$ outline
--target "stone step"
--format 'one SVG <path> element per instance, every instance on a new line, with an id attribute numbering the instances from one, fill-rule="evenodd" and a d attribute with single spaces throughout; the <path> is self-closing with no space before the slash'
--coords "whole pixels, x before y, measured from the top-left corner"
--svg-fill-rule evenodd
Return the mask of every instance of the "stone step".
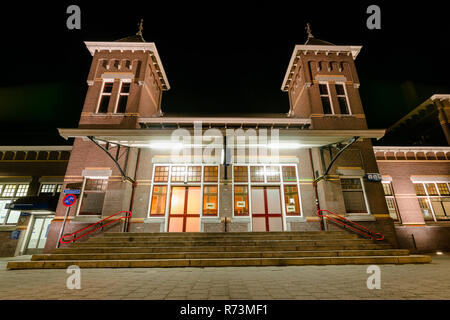
<path id="1" fill-rule="evenodd" d="M 342 245 L 361 244 L 369 244 L 374 242 L 372 240 L 354 239 L 347 239 L 343 240 L 339 239 L 313 240 L 277 240 L 273 241 L 267 240 L 236 240 L 210 241 L 206 240 L 184 241 L 167 241 L 163 242 L 151 241 L 110 241 L 107 239 L 103 238 L 103 240 L 98 239 L 98 240 L 90 242 L 84 242 L 74 243 L 72 247 L 89 247 L 93 246 L 98 247 L 117 247 L 124 246 L 128 247 L 163 246 L 167 247 L 178 246 L 225 246 L 229 245 L 238 246 L 253 246 L 257 245 L 268 246 L 299 245 L 319 245 L 336 244 L 338 243 Z"/>
<path id="2" fill-rule="evenodd" d="M 409 254 L 409 251 L 404 249 L 393 249 L 389 250 L 359 250 L 313 251 L 269 251 L 247 252 L 189 252 L 167 253 L 100 253 L 78 254 L 37 254 L 32 256 L 31 261 L 57 260 L 114 260 L 169 259 L 176 259 L 223 258 L 278 258 L 301 257 L 328 257 L 351 256 L 404 256 Z"/>
<path id="3" fill-rule="evenodd" d="M 179 252 L 235 252 L 264 251 L 274 251 L 274 246 L 185 246 L 155 247 L 148 246 L 140 247 L 113 247 L 109 246 L 95 247 L 90 246 L 80 247 L 73 247 L 55 249 L 51 252 L 57 254 L 66 253 L 70 254 L 77 253 L 134 253 Z M 327 250 L 373 250 L 392 249 L 392 246 L 388 244 L 376 244 L 370 243 L 368 244 L 363 244 L 343 245 L 339 244 L 327 245 L 284 245 L 276 246 L 276 251 L 309 251 L 316 250 L 320 251 Z"/>
<path id="4" fill-rule="evenodd" d="M 81 268 L 139 268 L 162 267 L 206 267 L 247 266 L 277 266 L 300 265 L 322 265 L 377 264 L 392 264 L 427 263 L 431 262 L 431 257 L 422 255 L 410 255 L 408 256 L 370 256 L 338 257 L 308 257 L 286 258 L 230 258 L 208 259 L 164 259 L 142 260 L 85 260 L 47 261 L 12 261 L 7 264 L 7 269 L 64 269 L 75 264 Z"/>
<path id="5" fill-rule="evenodd" d="M 106 240 L 113 242 L 122 241 L 189 241 L 225 241 L 248 240 L 310 240 L 333 239 L 361 239 L 355 234 L 345 234 L 341 235 L 327 234 L 322 235 L 287 235 L 283 236 L 279 235 L 252 235 L 230 236 L 223 236 L 217 235 L 206 237 L 176 236 L 171 237 L 157 236 L 135 236 L 109 237 L 92 237 L 87 241 L 92 242 L 103 242 Z"/>
<path id="6" fill-rule="evenodd" d="M 116 238 L 121 237 L 150 237 L 154 236 L 161 237 L 198 237 L 198 238 L 214 236 L 226 236 L 230 237 L 237 236 L 249 236 L 253 235 L 260 236 L 258 235 L 269 236 L 283 236 L 302 235 L 306 236 L 311 235 L 313 236 L 318 235 L 347 235 L 350 233 L 343 231 L 282 231 L 280 232 L 153 232 L 149 233 L 143 232 L 104 232 L 103 235 L 105 237 L 112 237 Z"/>

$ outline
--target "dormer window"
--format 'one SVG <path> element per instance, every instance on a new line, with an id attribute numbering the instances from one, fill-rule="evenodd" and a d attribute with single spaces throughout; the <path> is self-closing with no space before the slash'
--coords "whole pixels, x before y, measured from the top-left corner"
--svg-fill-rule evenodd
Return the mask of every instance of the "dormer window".
<path id="1" fill-rule="evenodd" d="M 337 97 L 341 114 L 350 114 L 350 112 L 348 100 L 344 84 L 336 84 L 336 89 Z"/>
<path id="2" fill-rule="evenodd" d="M 109 82 L 104 82 L 98 108 L 98 113 L 107 113 L 112 91 L 113 86 L 113 82 L 111 81 Z"/>
<path id="3" fill-rule="evenodd" d="M 130 82 L 121 82 L 121 86 L 119 94 L 117 108 L 116 113 L 125 113 L 128 99 L 130 90 Z"/>
<path id="4" fill-rule="evenodd" d="M 332 109 L 331 101 L 329 92 L 328 83 L 322 83 L 324 84 L 319 84 L 319 90 L 322 103 L 323 111 L 324 114 L 333 114 Z"/>

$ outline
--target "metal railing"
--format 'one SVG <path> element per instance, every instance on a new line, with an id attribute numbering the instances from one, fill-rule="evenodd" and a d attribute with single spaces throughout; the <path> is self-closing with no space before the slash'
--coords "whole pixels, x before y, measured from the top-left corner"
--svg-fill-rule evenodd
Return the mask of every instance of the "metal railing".
<path id="1" fill-rule="evenodd" d="M 130 218 L 132 214 L 131 211 L 120 211 L 110 216 L 90 225 L 72 233 L 63 235 L 59 240 L 60 243 L 67 244 L 71 243 L 91 233 L 100 229 L 102 229 L 106 226 L 118 221 L 122 219 L 126 219 L 125 222 L 127 222 L 129 218 Z M 122 217 L 116 218 L 110 221 L 107 221 L 108 220 L 124 212 L 128 214 L 127 215 Z M 76 236 L 76 235 L 83 231 L 93 227 L 95 226 L 99 226 L 97 228 L 93 229 L 81 234 L 82 235 Z M 104 223 L 105 221 L 108 223 Z M 74 238 L 69 238 L 72 237 Z"/>
<path id="2" fill-rule="evenodd" d="M 384 239 L 384 235 L 380 233 L 375 232 L 358 224 L 357 223 L 337 214 L 332 212 L 328 210 L 317 210 L 317 215 L 322 218 L 325 218 L 350 230 L 363 236 L 368 237 L 374 240 L 380 241 Z M 326 212 L 330 214 L 321 214 L 321 212 Z"/>

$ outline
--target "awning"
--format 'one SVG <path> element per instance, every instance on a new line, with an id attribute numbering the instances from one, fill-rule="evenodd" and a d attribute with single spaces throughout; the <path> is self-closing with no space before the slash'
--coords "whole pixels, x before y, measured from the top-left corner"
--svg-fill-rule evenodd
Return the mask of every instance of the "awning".
<path id="1" fill-rule="evenodd" d="M 132 147 L 145 148 L 150 148 L 156 144 L 161 144 L 172 141 L 172 134 L 175 130 L 163 129 L 89 129 L 81 128 L 67 129 L 58 129 L 61 136 L 66 139 L 71 138 L 82 138 L 88 140 L 90 136 L 100 141 Z M 359 139 L 379 139 L 383 137 L 385 133 L 385 129 L 375 130 L 371 129 L 361 130 L 317 130 L 313 129 L 303 130 L 279 129 L 279 139 L 280 145 L 286 144 L 295 143 L 304 148 L 319 147 L 337 143 L 342 143 L 354 137 L 359 137 Z M 184 129 L 193 137 L 194 133 L 194 129 Z M 270 142 L 271 136 L 271 129 L 267 130 L 268 142 Z M 226 135 L 224 130 L 219 130 L 222 135 Z M 210 139 L 210 137 L 205 137 L 205 140 Z M 256 131 L 258 135 L 258 129 Z"/>
<path id="2" fill-rule="evenodd" d="M 11 203 L 6 205 L 5 209 L 25 211 L 56 211 L 57 204 L 59 199 L 59 195 L 57 196 L 33 196 L 23 197 L 18 199 Z"/>

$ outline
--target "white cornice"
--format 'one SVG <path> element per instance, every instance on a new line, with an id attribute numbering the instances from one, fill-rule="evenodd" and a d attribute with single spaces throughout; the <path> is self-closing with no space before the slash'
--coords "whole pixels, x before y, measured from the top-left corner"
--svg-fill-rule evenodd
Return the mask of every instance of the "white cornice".
<path id="1" fill-rule="evenodd" d="M 166 88 L 165 90 L 169 90 L 170 86 L 166 75 L 160 58 L 155 44 L 156 43 L 150 42 L 95 42 L 86 41 L 85 44 L 93 57 L 95 52 L 103 50 L 112 51 L 141 51 L 145 52 L 148 51 L 152 53 L 155 57 L 163 78 Z"/>
<path id="2" fill-rule="evenodd" d="M 408 146 L 374 146 L 373 148 L 375 152 L 450 152 L 450 147 L 434 146 L 420 146 L 416 147 Z"/>
<path id="3" fill-rule="evenodd" d="M 430 97 L 431 102 L 432 101 L 437 100 L 443 101 L 441 100 L 450 100 L 450 94 L 436 94 Z"/>
<path id="4" fill-rule="evenodd" d="M 328 55 L 331 52 L 335 52 L 339 55 L 340 53 L 344 53 L 351 54 L 354 60 L 355 60 L 363 46 L 337 46 L 315 45 L 296 45 L 292 54 L 289 65 L 286 72 L 281 88 L 282 91 L 287 91 L 286 86 L 290 72 L 293 71 L 294 63 L 296 57 L 302 53 L 313 52 L 317 53 L 320 52 L 324 52 Z"/>

